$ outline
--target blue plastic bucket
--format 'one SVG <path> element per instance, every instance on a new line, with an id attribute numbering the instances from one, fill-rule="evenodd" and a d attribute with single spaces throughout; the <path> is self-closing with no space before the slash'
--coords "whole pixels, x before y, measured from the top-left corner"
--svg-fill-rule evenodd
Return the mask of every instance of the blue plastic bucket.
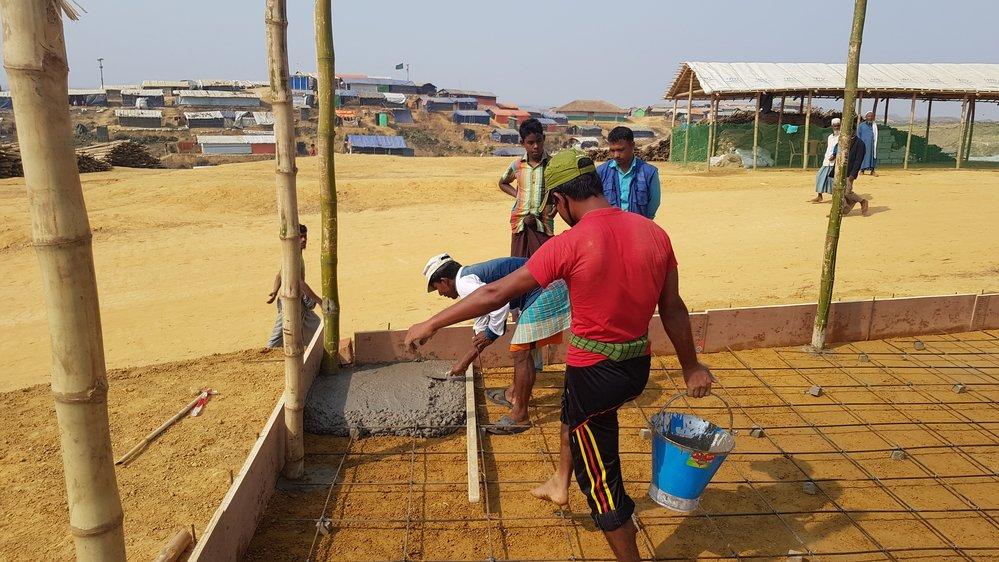
<path id="1" fill-rule="evenodd" d="M 690 512 L 697 508 L 702 493 L 728 454 L 734 449 L 735 443 L 731 430 L 733 423 L 732 410 L 724 399 L 715 394 L 725 405 L 728 410 L 729 424 L 727 430 L 695 415 L 667 410 L 670 404 L 686 394 L 680 393 L 668 400 L 661 410 L 650 419 L 652 438 L 652 472 L 649 493 L 650 498 L 659 505 L 680 512 Z"/>

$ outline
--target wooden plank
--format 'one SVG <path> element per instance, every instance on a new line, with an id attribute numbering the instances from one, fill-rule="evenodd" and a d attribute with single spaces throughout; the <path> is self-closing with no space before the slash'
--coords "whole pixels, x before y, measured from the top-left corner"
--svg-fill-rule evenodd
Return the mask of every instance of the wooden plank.
<path id="1" fill-rule="evenodd" d="M 478 503 L 480 499 L 480 480 L 478 458 L 478 432 L 475 399 L 474 369 L 471 364 L 466 371 L 465 380 L 466 408 L 466 429 L 468 492 L 468 499 L 470 503 Z"/>

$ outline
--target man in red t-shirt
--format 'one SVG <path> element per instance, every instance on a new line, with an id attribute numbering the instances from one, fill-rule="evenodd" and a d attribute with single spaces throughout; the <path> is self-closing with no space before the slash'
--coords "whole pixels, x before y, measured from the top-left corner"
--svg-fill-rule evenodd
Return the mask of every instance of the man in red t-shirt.
<path id="1" fill-rule="evenodd" d="M 406 345 L 424 344 L 440 328 L 478 316 L 515 296 L 563 278 L 567 284 L 572 311 L 571 332 L 562 404 L 562 447 L 558 472 L 547 482 L 531 492 L 534 496 L 561 504 L 567 503 L 569 481 L 572 470 L 590 508 L 593 521 L 604 533 L 618 561 L 639 560 L 635 537 L 637 530 L 631 519 L 635 505 L 624 489 L 618 450 L 618 407 L 640 395 L 647 384 L 651 363 L 647 331 L 657 306 L 664 329 L 673 344 L 682 367 L 688 395 L 701 398 L 711 392 L 712 373 L 697 361 L 687 310 L 679 294 L 677 266 L 668 235 L 651 220 L 610 206 L 603 194 L 602 184 L 591 159 L 579 151 L 565 150 L 552 157 L 544 173 L 546 205 L 553 205 L 571 228 L 542 245 L 523 267 L 498 281 L 480 288 L 466 299 L 408 330 Z"/>

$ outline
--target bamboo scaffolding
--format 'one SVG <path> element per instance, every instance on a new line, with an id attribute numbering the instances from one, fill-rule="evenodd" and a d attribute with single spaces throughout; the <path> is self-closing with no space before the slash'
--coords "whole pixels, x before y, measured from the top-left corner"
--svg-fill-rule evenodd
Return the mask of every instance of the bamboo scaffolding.
<path id="1" fill-rule="evenodd" d="M 270 85 L 275 126 L 277 205 L 280 225 L 279 231 L 282 247 L 281 287 L 280 298 L 283 314 L 283 341 L 285 360 L 284 418 L 286 431 L 285 462 L 282 472 L 286 478 L 295 479 L 302 477 L 304 468 L 303 413 L 306 390 L 303 386 L 302 370 L 303 354 L 302 327 L 302 304 L 299 282 L 303 268 L 297 202 L 295 152 L 295 132 L 292 100 L 289 89 L 289 75 L 287 49 L 287 9 L 285 0 L 266 0 L 266 22 Z"/>
<path id="2" fill-rule="evenodd" d="M 867 0 L 855 0 L 855 8 L 848 53 L 843 111 L 834 185 L 823 255 L 820 291 L 813 330 L 812 345 L 814 349 L 819 350 L 825 347 L 828 320 L 834 284 L 836 260 L 842 216 L 841 205 L 845 190 L 848 159 L 856 128 L 855 116 L 853 112 L 858 80 L 860 55 L 867 4 Z"/>
<path id="3" fill-rule="evenodd" d="M 910 157 L 912 134 L 913 133 L 914 117 L 916 106 L 916 95 L 914 92 L 912 96 L 908 128 L 906 146 L 903 165 L 903 169 L 908 169 Z"/>
<path id="4" fill-rule="evenodd" d="M 125 561 L 123 513 L 116 481 L 108 421 L 106 372 L 97 288 L 92 249 L 92 237 L 78 170 L 68 103 L 68 66 L 62 21 L 63 11 L 71 19 L 76 19 L 76 12 L 63 1 L 0 0 L 0 14 L 3 26 L 3 54 L 14 106 L 31 218 L 33 242 L 40 266 L 52 352 L 52 392 L 59 429 L 70 525 L 78 561 Z"/>
<path id="5" fill-rule="evenodd" d="M 337 202 L 334 149 L 335 145 L 334 72 L 335 58 L 333 41 L 331 0 L 315 0 L 315 29 L 317 49 L 319 122 L 317 134 L 320 176 L 321 224 L 322 228 L 321 251 L 322 286 L 324 328 L 323 335 L 323 356 L 320 367 L 320 373 L 329 375 L 336 374 L 339 369 L 338 355 L 340 334 L 340 304 L 338 290 L 337 262 L 338 258 L 337 243 L 338 239 Z"/>

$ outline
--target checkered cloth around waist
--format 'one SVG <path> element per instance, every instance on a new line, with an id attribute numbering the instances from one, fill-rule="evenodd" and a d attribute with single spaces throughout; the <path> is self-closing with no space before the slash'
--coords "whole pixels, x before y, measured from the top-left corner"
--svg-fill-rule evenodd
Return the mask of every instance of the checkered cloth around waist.
<path id="1" fill-rule="evenodd" d="M 584 350 L 602 355 L 613 361 L 624 361 L 645 355 L 648 348 L 648 336 L 644 335 L 637 339 L 628 342 L 614 343 L 602 342 L 581 337 L 575 334 L 570 334 L 569 343 L 578 349 Z"/>

